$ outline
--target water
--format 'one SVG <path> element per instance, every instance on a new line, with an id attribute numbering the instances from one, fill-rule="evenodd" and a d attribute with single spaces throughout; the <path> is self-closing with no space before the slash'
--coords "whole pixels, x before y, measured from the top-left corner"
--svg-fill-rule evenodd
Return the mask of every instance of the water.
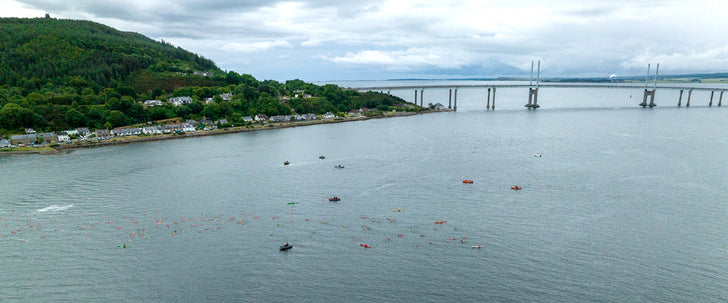
<path id="1" fill-rule="evenodd" d="M 606 90 L 598 96 L 590 96 L 589 90 L 544 89 L 539 96 L 540 110 L 523 110 L 526 92 L 499 90 L 497 111 L 486 111 L 477 91 L 459 93 L 457 113 L 443 113 L 79 150 L 52 156 L 31 155 L 0 157 L 0 265 L 0 302 L 101 302 L 337 302 L 392 301 L 431 302 L 525 301 L 548 302 L 593 301 L 725 302 L 728 298 L 728 231 L 724 225 L 728 212 L 728 143 L 725 108 L 699 106 L 695 93 L 691 109 L 677 108 L 658 90 L 657 109 L 635 108 L 642 96 L 632 90 Z M 447 91 L 425 91 L 425 100 L 441 95 L 447 98 Z M 294 249 L 279 253 L 278 246 L 288 240 Z M 327 201 L 333 194 L 343 198 L 338 204 Z M 514 184 L 524 188 L 520 191 L 509 190 Z"/>

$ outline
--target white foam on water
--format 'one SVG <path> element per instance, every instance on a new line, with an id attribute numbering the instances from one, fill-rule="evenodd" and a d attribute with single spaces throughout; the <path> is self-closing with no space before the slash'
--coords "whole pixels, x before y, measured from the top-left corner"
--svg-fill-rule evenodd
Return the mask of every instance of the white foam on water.
<path id="1" fill-rule="evenodd" d="M 41 209 L 35 210 L 38 212 L 45 212 L 52 211 L 50 212 L 57 211 L 62 211 L 70 208 L 73 207 L 73 203 L 68 205 L 61 206 L 57 205 L 52 205 Z"/>

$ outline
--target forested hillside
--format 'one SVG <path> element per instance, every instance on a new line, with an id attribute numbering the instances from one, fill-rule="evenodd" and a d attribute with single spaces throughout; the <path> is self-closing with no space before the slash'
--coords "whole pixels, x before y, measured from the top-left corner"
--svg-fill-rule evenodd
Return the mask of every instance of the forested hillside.
<path id="1" fill-rule="evenodd" d="M 0 18 L 0 119 L 0 133 L 8 134 L 21 132 L 23 128 L 31 127 L 37 130 L 52 131 L 77 127 L 108 128 L 177 117 L 199 119 L 204 117 L 212 119 L 226 118 L 232 122 L 241 122 L 243 116 L 259 114 L 276 115 L 334 112 L 345 112 L 362 107 L 377 108 L 387 110 L 402 105 L 404 101 L 395 97 L 373 93 L 362 94 L 342 89 L 334 85 L 318 86 L 298 80 L 293 80 L 282 83 L 271 80 L 259 81 L 250 75 L 222 71 L 210 60 L 165 42 L 158 42 L 136 33 L 122 32 L 98 23 L 78 20 L 59 20 L 48 17 L 31 19 Z M 190 96 L 193 103 L 179 106 L 166 103 L 162 106 L 146 107 L 142 101 L 155 99 L 163 101 L 175 96 Z M 224 93 L 232 93 L 232 99 L 224 100 L 219 96 Z M 203 101 L 213 97 L 212 103 Z"/>

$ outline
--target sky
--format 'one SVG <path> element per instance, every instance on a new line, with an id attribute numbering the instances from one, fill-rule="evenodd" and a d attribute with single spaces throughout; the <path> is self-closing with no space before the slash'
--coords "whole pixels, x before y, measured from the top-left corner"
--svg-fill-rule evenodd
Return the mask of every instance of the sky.
<path id="1" fill-rule="evenodd" d="M 137 32 L 155 40 L 163 40 L 213 60 L 223 70 L 252 75 L 258 79 L 320 81 L 350 80 L 492 78 L 499 77 L 529 77 L 532 61 L 541 61 L 541 78 L 632 76 L 646 75 L 648 62 L 654 75 L 655 63 L 660 63 L 660 75 L 694 73 L 728 72 L 728 1 L 600 0 L 503 0 L 455 1 L 421 0 L 304 0 L 300 1 L 234 0 L 0 0 L 0 17 L 41 17 L 48 13 L 54 18 L 91 20 L 124 31 Z"/>

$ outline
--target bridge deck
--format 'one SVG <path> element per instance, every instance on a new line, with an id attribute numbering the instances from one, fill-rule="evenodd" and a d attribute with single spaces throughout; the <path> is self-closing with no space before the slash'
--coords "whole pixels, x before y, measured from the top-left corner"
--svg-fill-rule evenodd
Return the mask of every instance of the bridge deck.
<path id="1" fill-rule="evenodd" d="M 567 84 L 553 83 L 546 84 L 542 83 L 540 85 L 516 84 L 478 84 L 456 85 L 426 85 L 416 86 L 412 85 L 404 86 L 389 86 L 367 87 L 352 87 L 349 89 L 360 91 L 377 91 L 388 90 L 411 89 L 444 89 L 453 88 L 457 89 L 464 88 L 524 88 L 529 87 L 533 88 L 537 87 L 558 88 L 612 88 L 635 89 L 653 89 L 652 85 L 646 86 L 643 84 L 613 84 L 591 83 L 571 83 Z M 728 89 L 725 87 L 702 87 L 686 86 L 682 84 L 672 85 L 661 84 L 656 86 L 657 89 L 672 89 L 685 90 L 708 91 L 720 91 Z"/>

